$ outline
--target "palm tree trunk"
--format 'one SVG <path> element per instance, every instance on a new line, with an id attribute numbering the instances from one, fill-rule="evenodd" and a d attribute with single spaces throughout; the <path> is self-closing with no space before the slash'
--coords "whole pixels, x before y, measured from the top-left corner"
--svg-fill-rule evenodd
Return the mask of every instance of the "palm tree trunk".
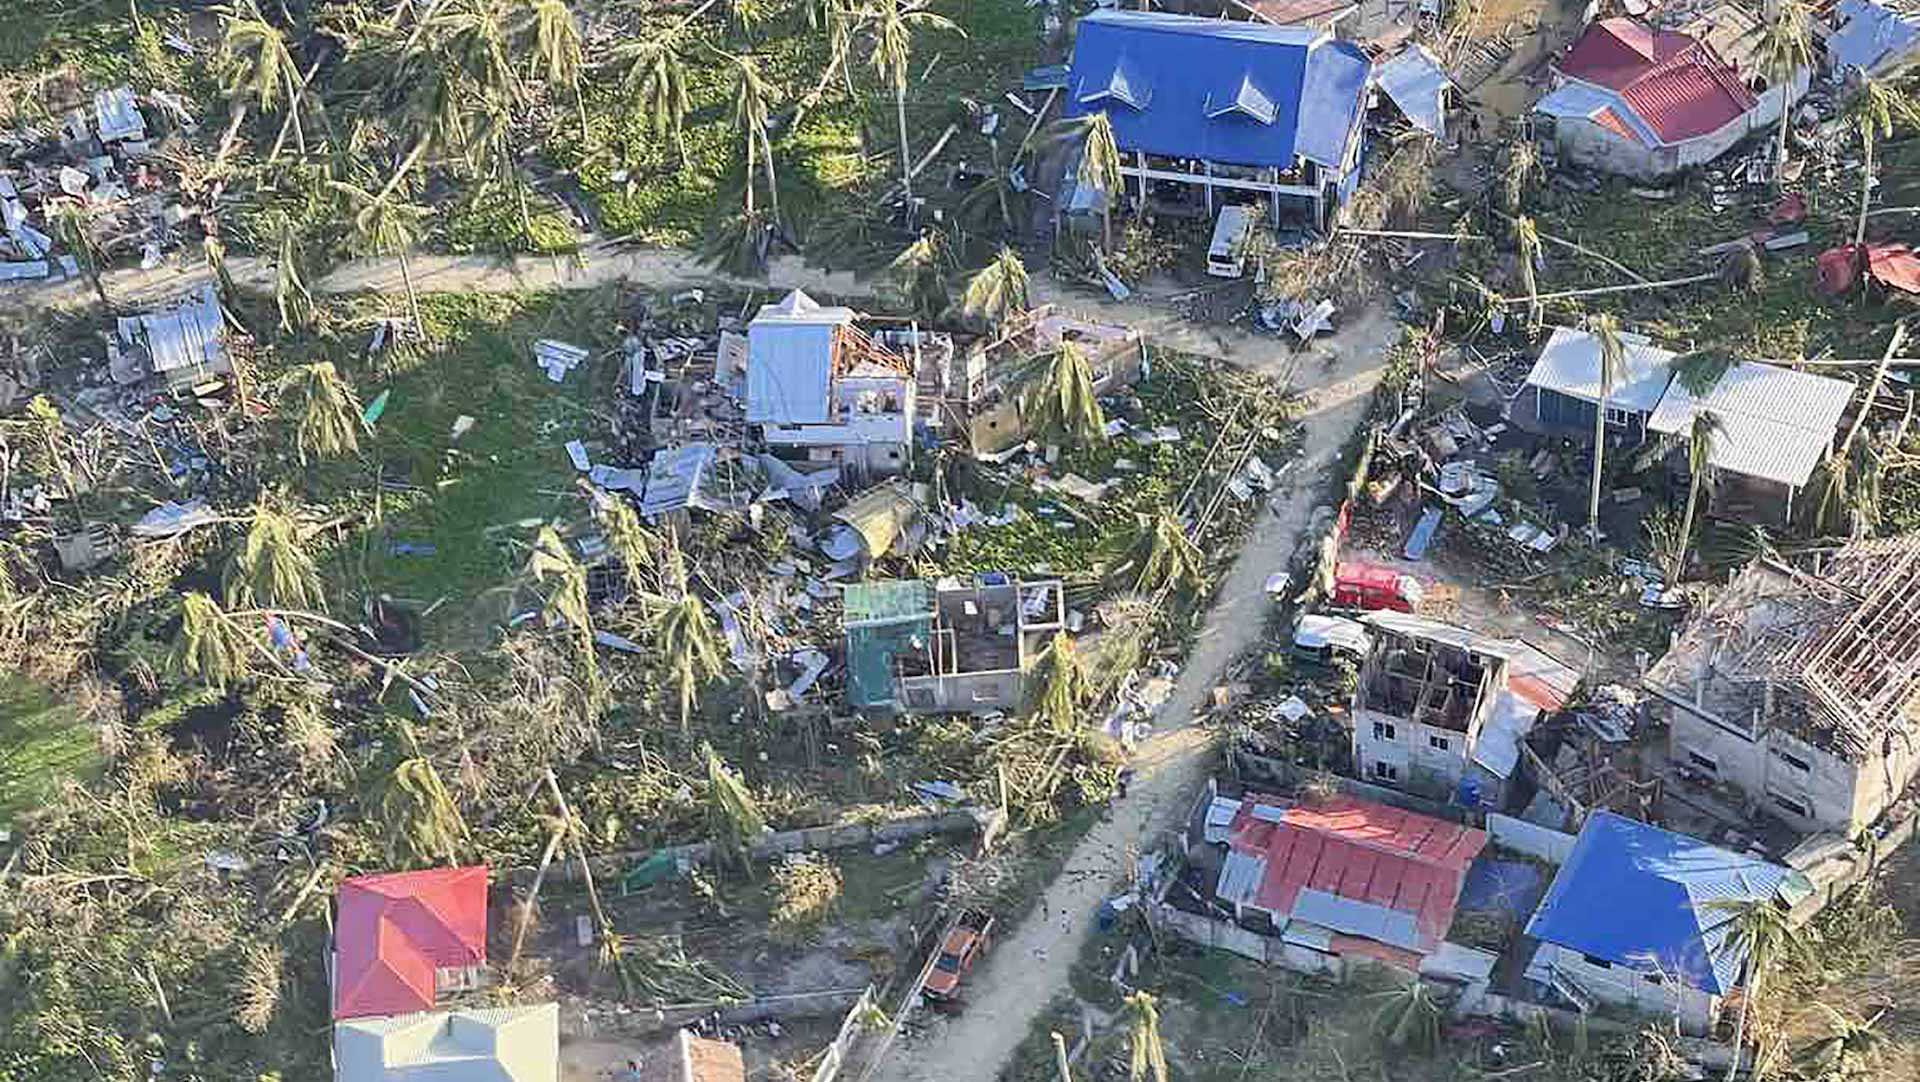
<path id="1" fill-rule="evenodd" d="M 1863 134 L 1864 154 L 1864 165 L 1862 173 L 1862 188 L 1855 236 L 1853 243 L 1857 246 L 1863 244 L 1873 180 L 1874 154 L 1876 140 L 1870 131 Z"/>
<path id="2" fill-rule="evenodd" d="M 416 292 L 410 269 L 410 263 L 407 251 L 403 246 L 398 253 L 403 282 L 416 335 L 424 336 L 424 325 L 421 315 Z"/>
<path id="3" fill-rule="evenodd" d="M 913 198 L 910 153 L 904 106 L 905 82 L 904 75 L 896 82 L 896 107 L 898 132 L 900 143 L 902 179 L 906 200 L 911 205 Z"/>
<path id="4" fill-rule="evenodd" d="M 552 861 L 562 841 L 565 829 L 564 823 L 551 833 L 540 862 L 526 904 L 526 909 L 517 925 L 507 967 L 508 973 L 513 970 L 520 955 L 526 933 L 532 922 L 532 915 L 545 877 Z"/>
<path id="5" fill-rule="evenodd" d="M 780 218 L 779 198 L 772 149 L 765 130 L 763 127 L 759 133 L 762 146 L 762 169 L 768 185 L 770 209 L 773 221 L 777 224 Z"/>
<path id="6" fill-rule="evenodd" d="M 577 73 L 572 80 L 572 87 L 576 101 L 576 106 L 582 134 L 583 153 L 590 141 L 590 134 L 588 118 Z"/>
<path id="7" fill-rule="evenodd" d="M 1736 1026 L 1730 1047 L 1731 1054 L 1725 1082 L 1733 1082 L 1740 1069 L 1750 1006 L 1758 993 L 1759 974 L 1757 968 L 1750 965 L 1747 985 L 1742 990 L 1740 1009 L 1736 1018 Z"/>
<path id="8" fill-rule="evenodd" d="M 1006 196 L 1006 187 L 1002 173 L 1000 159 L 998 138 L 990 138 L 989 143 L 994 173 L 996 188 L 995 192 L 1004 227 L 1010 235 L 1014 229 Z"/>
<path id="9" fill-rule="evenodd" d="M 1783 189 L 1785 168 L 1787 163 L 1789 130 L 1792 105 L 1792 85 L 1793 75 L 1789 74 L 1781 84 L 1782 100 L 1782 110 L 1779 129 L 1778 159 L 1772 185 L 1777 193 Z"/>
<path id="10" fill-rule="evenodd" d="M 575 856 L 579 864 L 591 907 L 594 913 L 597 925 L 603 934 L 612 927 L 601 902 L 584 845 L 576 837 L 574 847 Z M 572 816 L 552 771 L 549 767 L 546 772 L 545 781 L 561 813 L 563 822 L 571 832 Z"/>
<path id="11" fill-rule="evenodd" d="M 1609 395 L 1602 393 L 1596 407 L 1595 435 L 1589 511 L 1589 539 L 1597 544 L 1600 536 L 1598 519 L 1602 479 L 1605 436 L 1605 417 Z"/>
<path id="12" fill-rule="evenodd" d="M 1892 359 L 1899 351 L 1906 335 L 1906 325 L 1902 322 L 1896 322 L 1889 343 L 1875 371 L 1864 399 L 1864 404 L 1837 450 L 1836 458 L 1845 461 L 1852 444 L 1866 423 L 1873 402 L 1884 384 L 1885 378 Z"/>
<path id="13" fill-rule="evenodd" d="M 1687 546 L 1690 538 L 1701 485 L 1701 477 L 1696 473 L 1690 479 L 1689 493 L 1684 513 L 1678 542 L 1669 567 L 1666 570 L 1666 586 L 1671 589 L 1677 585 L 1685 566 Z"/>
<path id="14" fill-rule="evenodd" d="M 753 218 L 755 211 L 755 196 L 756 146 L 755 133 L 749 129 L 746 133 L 746 158 L 744 178 L 745 182 L 745 214 L 748 219 Z"/>

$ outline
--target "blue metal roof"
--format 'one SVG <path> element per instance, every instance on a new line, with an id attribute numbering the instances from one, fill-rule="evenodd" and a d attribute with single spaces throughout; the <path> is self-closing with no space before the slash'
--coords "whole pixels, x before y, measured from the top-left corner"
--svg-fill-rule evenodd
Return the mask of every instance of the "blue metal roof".
<path id="1" fill-rule="evenodd" d="M 1589 816 L 1565 864 L 1560 869 L 1526 929 L 1526 935 L 1642 971 L 1657 971 L 1715 995 L 1737 987 L 1744 956 L 1727 946 L 1727 926 L 1734 914 L 1724 908 L 1725 903 L 1774 898 L 1793 872 L 1759 859 L 1729 851 L 1600 809 Z"/>
<path id="2" fill-rule="evenodd" d="M 1337 169 L 1361 110 L 1371 65 L 1357 47 L 1310 29 L 1145 12 L 1102 10 L 1079 19 L 1066 97 L 1067 116 L 1108 112 L 1121 150 L 1250 166 L 1291 166 L 1297 155 Z"/>

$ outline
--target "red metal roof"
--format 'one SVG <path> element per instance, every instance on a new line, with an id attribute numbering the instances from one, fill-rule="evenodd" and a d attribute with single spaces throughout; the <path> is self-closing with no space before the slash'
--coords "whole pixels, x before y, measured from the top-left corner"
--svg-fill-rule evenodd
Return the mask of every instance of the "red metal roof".
<path id="1" fill-rule="evenodd" d="M 1423 951 L 1432 951 L 1450 926 L 1466 870 L 1487 842 L 1484 831 L 1344 795 L 1310 806 L 1248 794 L 1230 826 L 1229 843 L 1235 850 L 1266 857 L 1264 876 L 1254 901 L 1262 909 L 1282 915 L 1291 913 L 1301 891 L 1307 888 L 1413 915 Z M 1264 810 L 1279 821 L 1255 816 L 1256 806 Z"/>
<path id="2" fill-rule="evenodd" d="M 1867 260 L 1868 272 L 1871 277 L 1885 285 L 1912 293 L 1920 293 L 1920 259 L 1905 244 L 1874 244 L 1867 246 Z"/>
<path id="3" fill-rule="evenodd" d="M 435 970 L 483 964 L 486 957 L 486 902 L 488 870 L 484 865 L 354 877 L 340 883 L 335 941 L 334 1018 L 393 1015 L 428 1010 L 435 1004 Z"/>
<path id="4" fill-rule="evenodd" d="M 1680 32 L 1653 29 L 1630 19 L 1614 18 L 1592 24 L 1558 66 L 1567 77 L 1616 91 L 1639 118 L 1668 145 L 1714 132 L 1754 108 L 1758 102 L 1737 73 L 1706 45 Z M 1633 137 L 1615 117 L 1614 130 Z"/>
<path id="5" fill-rule="evenodd" d="M 1559 70 L 1568 77 L 1621 91 L 1653 67 L 1683 57 L 1700 44 L 1688 35 L 1674 31 L 1655 29 L 1630 18 L 1617 17 L 1601 20 L 1591 25 L 1558 64 Z"/>

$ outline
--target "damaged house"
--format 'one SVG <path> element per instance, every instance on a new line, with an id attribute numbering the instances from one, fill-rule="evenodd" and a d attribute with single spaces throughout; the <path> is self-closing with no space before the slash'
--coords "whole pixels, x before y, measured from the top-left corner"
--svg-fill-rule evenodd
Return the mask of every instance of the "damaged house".
<path id="1" fill-rule="evenodd" d="M 108 345 L 109 368 L 116 382 L 130 384 L 155 374 L 172 390 L 180 391 L 219 376 L 232 374 L 232 367 L 225 339 L 225 316 L 212 285 L 206 285 L 184 297 L 172 307 L 116 320 L 116 336 Z"/>
<path id="2" fill-rule="evenodd" d="M 1562 155 L 1578 164 L 1642 180 L 1659 178 L 1713 161 L 1747 136 L 1767 129 L 1779 120 L 1784 96 L 1779 88 L 1767 88 L 1761 73 L 1740 71 L 1706 41 L 1678 30 L 1656 28 L 1631 18 L 1617 17 L 1596 21 L 1554 66 L 1555 88 L 1534 106 L 1534 119 Z M 1795 97 L 1806 90 L 1810 73 L 1803 69 L 1795 76 Z"/>
<path id="3" fill-rule="evenodd" d="M 850 584 L 844 594 L 844 625 L 847 651 L 848 701 L 856 707 L 889 709 L 905 713 L 976 713 L 1020 710 L 1025 698 L 1027 674 L 1053 635 L 1065 626 L 1064 593 L 1059 580 L 1020 581 L 992 572 L 965 584 L 950 579 L 934 585 L 920 580 L 891 580 Z"/>
<path id="4" fill-rule="evenodd" d="M 1643 677 L 1651 709 L 1670 726 L 1670 757 L 1678 769 L 1738 793 L 1751 807 L 1806 833 L 1829 831 L 1852 838 L 1871 826 L 1898 800 L 1920 768 L 1920 538 L 1911 533 L 1898 538 L 1850 543 L 1801 567 L 1764 557 L 1741 572 L 1692 618 L 1670 650 Z"/>
<path id="5" fill-rule="evenodd" d="M 1841 0 L 1831 15 L 1831 30 L 1823 26 L 1815 31 L 1825 30 L 1824 50 L 1828 60 L 1837 73 L 1844 75 L 1847 69 L 1857 69 L 1868 77 L 1884 79 L 1909 71 L 1920 61 L 1920 9 L 1909 0 L 1904 3 L 1882 3 L 1875 0 Z"/>
<path id="6" fill-rule="evenodd" d="M 1065 97 L 1068 118 L 1106 112 L 1122 157 L 1121 175 L 1131 194 L 1212 214 L 1220 203 L 1265 203 L 1272 223 L 1326 230 L 1358 183 L 1370 62 L 1358 47 L 1318 29 L 1210 19 L 1142 11 L 1096 10 L 1078 20 Z"/>
<path id="7" fill-rule="evenodd" d="M 1215 799 L 1214 807 L 1230 816 L 1225 833 L 1226 853 L 1212 893 L 1242 927 L 1281 937 L 1297 968 L 1328 968 L 1312 963 L 1329 958 L 1361 957 L 1413 970 L 1443 946 L 1471 865 L 1488 842 L 1482 830 L 1341 794 L 1310 804 L 1250 793 L 1238 801 Z"/>
<path id="8" fill-rule="evenodd" d="M 1787 869 L 1601 809 L 1590 815 L 1525 930 L 1540 943 L 1525 971 L 1526 979 L 1549 989 L 1584 1012 L 1603 1004 L 1631 1008 L 1662 1019 L 1673 1019 L 1684 1034 L 1701 1035 L 1709 1031 L 1725 997 L 1739 988 L 1746 959 L 1742 945 L 1728 936 L 1737 914 L 1728 908 L 1744 902 L 1769 903 L 1804 879 Z"/>
<path id="9" fill-rule="evenodd" d="M 1798 496 L 1829 451 L 1856 389 L 1852 383 L 1766 364 L 1747 362 L 1731 365 L 1705 394 L 1696 395 L 1676 378 L 1647 420 L 1647 428 L 1684 446 L 1696 415 L 1708 411 L 1719 423 L 1709 448 L 1709 464 L 1717 481 L 1709 509 L 1715 517 L 1756 524 L 1779 525 L 1792 520 Z M 1671 459 L 1684 471 L 1686 454 L 1677 446 Z"/>
<path id="10" fill-rule="evenodd" d="M 856 315 L 850 308 L 823 306 L 798 289 L 777 303 L 763 306 L 747 328 L 745 419 L 774 454 L 794 461 L 838 465 L 854 478 L 898 474 L 909 467 L 913 447 L 916 377 L 903 359 L 877 345 L 855 325 Z"/>
<path id="11" fill-rule="evenodd" d="M 1521 427 L 1541 434 L 1562 435 L 1590 443 L 1593 437 L 1596 413 L 1601 404 L 1601 347 L 1598 338 L 1585 330 L 1556 326 L 1529 373 L 1519 395 L 1508 405 L 1507 418 Z M 1613 438 L 1630 445 L 1639 443 L 1647 431 L 1649 418 L 1659 405 L 1672 380 L 1671 363 L 1677 354 L 1654 346 L 1646 336 L 1620 332 L 1625 355 L 1624 372 L 1605 396 L 1606 424 Z"/>
<path id="12" fill-rule="evenodd" d="M 1580 679 L 1575 671 L 1523 642 L 1487 638 L 1459 627 L 1404 613 L 1385 611 L 1366 616 L 1373 644 L 1360 669 L 1353 707 L 1353 752 L 1356 771 L 1364 780 L 1475 806 L 1502 807 L 1520 758 L 1520 744 L 1541 716 L 1561 709 Z"/>
<path id="13" fill-rule="evenodd" d="M 978 343 L 968 356 L 965 395 L 949 391 L 948 400 L 961 399 L 966 403 L 968 444 L 977 457 L 993 458 L 1023 445 L 1030 433 L 1022 411 L 1023 388 L 1033 375 L 1035 358 L 1052 354 L 1068 341 L 1080 347 L 1087 356 L 1095 396 L 1104 397 L 1138 381 L 1143 376 L 1146 354 L 1143 336 L 1131 327 L 1086 321 L 1061 313 L 1047 304 L 1012 321 L 994 340 Z"/>

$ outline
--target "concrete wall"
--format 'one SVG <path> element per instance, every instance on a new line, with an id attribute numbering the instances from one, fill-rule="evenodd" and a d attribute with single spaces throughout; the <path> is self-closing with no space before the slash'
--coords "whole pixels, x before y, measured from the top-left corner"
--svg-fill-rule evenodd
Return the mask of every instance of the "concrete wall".
<path id="1" fill-rule="evenodd" d="M 1498 845 L 1548 861 L 1556 865 L 1563 864 L 1570 854 L 1576 839 L 1573 835 L 1539 826 L 1524 820 L 1498 813 L 1489 813 L 1486 818 L 1486 828 L 1492 841 Z"/>
<path id="2" fill-rule="evenodd" d="M 1470 734 L 1363 709 L 1354 711 L 1354 760 L 1360 776 L 1372 784 L 1402 787 L 1439 796 L 1450 793 L 1466 770 Z M 1390 780 L 1376 773 L 1375 763 L 1388 763 L 1396 772 L 1397 778 Z M 1375 737 L 1375 723 L 1392 727 L 1393 737 Z M 1443 750 L 1434 746 L 1434 741 L 1444 741 L 1447 747 Z"/>
<path id="3" fill-rule="evenodd" d="M 1733 787 L 1762 811 L 1808 834 L 1827 829 L 1853 838 L 1879 818 L 1909 785 L 1920 768 L 1920 750 L 1913 741 L 1894 738 L 1857 763 L 1821 749 L 1785 731 L 1767 728 L 1753 735 L 1708 719 L 1686 708 L 1662 701 L 1670 726 L 1669 756 Z"/>
<path id="4" fill-rule="evenodd" d="M 1154 906 L 1154 920 L 1159 927 L 1195 944 L 1225 950 L 1261 963 L 1275 965 L 1298 972 L 1326 974 L 1338 979 L 1344 975 L 1350 960 L 1339 956 L 1284 942 L 1277 937 L 1258 934 L 1227 921 L 1212 919 L 1161 903 Z"/>
<path id="5" fill-rule="evenodd" d="M 1018 710 L 1026 681 L 1017 669 L 997 672 L 903 678 L 896 682 L 898 707 L 905 713 L 957 713 Z"/>
<path id="6" fill-rule="evenodd" d="M 1542 942 L 1528 970 L 1529 975 L 1559 973 L 1580 991 L 1603 1003 L 1626 1007 L 1657 1017 L 1676 1019 L 1682 1032 L 1695 1035 L 1708 1033 L 1717 1009 L 1718 998 L 1670 977 L 1618 964 L 1610 965 L 1588 959 L 1583 953 L 1557 944 Z"/>

